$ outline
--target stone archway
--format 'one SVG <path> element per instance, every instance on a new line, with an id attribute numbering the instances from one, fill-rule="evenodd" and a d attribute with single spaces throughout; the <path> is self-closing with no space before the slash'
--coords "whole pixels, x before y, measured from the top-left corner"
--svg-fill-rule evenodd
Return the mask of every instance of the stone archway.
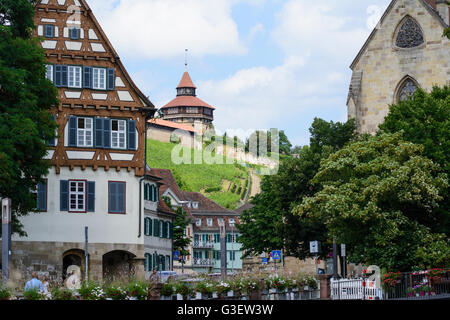
<path id="1" fill-rule="evenodd" d="M 78 249 L 70 249 L 72 250 L 65 251 L 62 256 L 63 263 L 62 264 L 63 268 L 62 269 L 62 278 L 64 282 L 67 277 L 68 277 L 67 272 L 68 266 L 69 268 L 72 264 L 73 265 L 80 267 L 80 269 L 82 277 L 84 277 L 85 269 L 85 255 L 84 250 Z"/>
<path id="2" fill-rule="evenodd" d="M 127 281 L 131 277 L 135 275 L 134 259 L 136 256 L 128 251 L 117 250 L 111 251 L 103 255 L 102 260 L 102 265 L 103 281 L 109 283 L 117 281 Z"/>

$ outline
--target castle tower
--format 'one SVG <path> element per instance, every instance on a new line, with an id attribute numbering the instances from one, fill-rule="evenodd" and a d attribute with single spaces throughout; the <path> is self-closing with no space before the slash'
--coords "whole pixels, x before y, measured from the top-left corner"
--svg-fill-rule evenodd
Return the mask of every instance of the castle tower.
<path id="1" fill-rule="evenodd" d="M 196 90 L 197 88 L 192 81 L 188 72 L 186 71 L 183 75 L 181 80 L 177 87 L 177 97 L 161 108 L 162 114 L 163 114 L 162 119 L 170 121 L 189 124 L 193 126 L 195 123 L 199 123 L 205 128 L 212 124 L 213 120 L 213 112 L 215 108 L 200 99 L 196 95 Z"/>

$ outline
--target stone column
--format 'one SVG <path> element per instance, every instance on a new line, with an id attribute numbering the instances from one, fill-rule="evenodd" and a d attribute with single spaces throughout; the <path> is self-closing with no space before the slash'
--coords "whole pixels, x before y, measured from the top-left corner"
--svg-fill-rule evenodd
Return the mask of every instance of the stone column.
<path id="1" fill-rule="evenodd" d="M 330 275 L 318 275 L 317 278 L 320 282 L 320 299 L 323 300 L 329 300 L 331 295 L 330 280 L 332 276 Z"/>

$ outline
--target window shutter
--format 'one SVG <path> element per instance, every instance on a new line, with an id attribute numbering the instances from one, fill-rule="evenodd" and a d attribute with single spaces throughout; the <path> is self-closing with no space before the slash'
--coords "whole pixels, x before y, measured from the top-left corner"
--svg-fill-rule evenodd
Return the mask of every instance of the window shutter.
<path id="1" fill-rule="evenodd" d="M 148 200 L 148 184 L 144 184 L 144 200 Z"/>
<path id="2" fill-rule="evenodd" d="M 83 88 L 92 88 L 92 67 L 83 66 Z"/>
<path id="3" fill-rule="evenodd" d="M 63 66 L 65 65 L 61 66 L 61 86 L 63 87 L 67 87 L 68 85 L 68 66 Z"/>
<path id="4" fill-rule="evenodd" d="M 61 180 L 60 183 L 60 211 L 68 211 L 69 203 L 69 182 L 66 180 Z"/>
<path id="5" fill-rule="evenodd" d="M 37 209 L 40 211 L 47 211 L 47 184 L 45 183 L 40 183 L 39 181 L 37 188 Z"/>
<path id="6" fill-rule="evenodd" d="M 110 182 L 109 185 L 109 212 L 117 212 L 118 208 L 117 207 L 117 184 L 113 182 Z"/>
<path id="7" fill-rule="evenodd" d="M 152 234 L 153 229 L 151 228 L 153 228 L 152 224 L 153 220 L 150 218 L 149 217 L 149 222 L 148 235 L 151 236 Z"/>
<path id="8" fill-rule="evenodd" d="M 128 149 L 131 150 L 136 150 L 136 125 L 134 120 L 129 120 L 128 123 Z"/>
<path id="9" fill-rule="evenodd" d="M 108 73 L 107 78 L 107 90 L 114 90 L 115 88 L 115 70 L 113 69 L 108 69 L 107 72 Z"/>
<path id="10" fill-rule="evenodd" d="M 54 27 L 55 29 L 54 25 L 50 25 L 46 24 L 44 27 L 45 31 L 45 37 L 48 38 L 53 38 L 54 36 Z"/>
<path id="11" fill-rule="evenodd" d="M 69 134 L 68 145 L 71 147 L 76 147 L 77 145 L 77 117 L 73 116 L 70 116 L 69 119 Z"/>
<path id="12" fill-rule="evenodd" d="M 54 68 L 54 83 L 56 87 L 61 87 L 62 85 L 62 66 L 60 65 L 55 65 Z"/>
<path id="13" fill-rule="evenodd" d="M 103 119 L 103 147 L 106 148 L 110 148 L 111 146 L 111 119 Z"/>
<path id="14" fill-rule="evenodd" d="M 88 181 L 87 184 L 87 212 L 95 212 L 95 182 L 92 181 Z"/>
<path id="15" fill-rule="evenodd" d="M 101 118 L 95 118 L 95 122 L 94 120 L 95 126 L 95 147 L 98 148 L 102 148 L 103 146 L 103 119 Z"/>
<path id="16" fill-rule="evenodd" d="M 125 191 L 126 193 L 125 187 L 125 183 L 118 183 L 118 211 L 121 213 L 125 213 L 126 211 L 125 205 L 126 203 L 126 196 Z"/>

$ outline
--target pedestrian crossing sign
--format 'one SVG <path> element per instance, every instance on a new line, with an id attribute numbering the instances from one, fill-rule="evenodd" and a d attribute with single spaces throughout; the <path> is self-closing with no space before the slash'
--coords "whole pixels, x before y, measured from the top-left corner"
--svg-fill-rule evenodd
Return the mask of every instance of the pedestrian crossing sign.
<path id="1" fill-rule="evenodd" d="M 274 250 L 273 252 L 272 250 L 272 255 L 271 255 L 273 260 L 281 260 L 281 250 Z"/>

